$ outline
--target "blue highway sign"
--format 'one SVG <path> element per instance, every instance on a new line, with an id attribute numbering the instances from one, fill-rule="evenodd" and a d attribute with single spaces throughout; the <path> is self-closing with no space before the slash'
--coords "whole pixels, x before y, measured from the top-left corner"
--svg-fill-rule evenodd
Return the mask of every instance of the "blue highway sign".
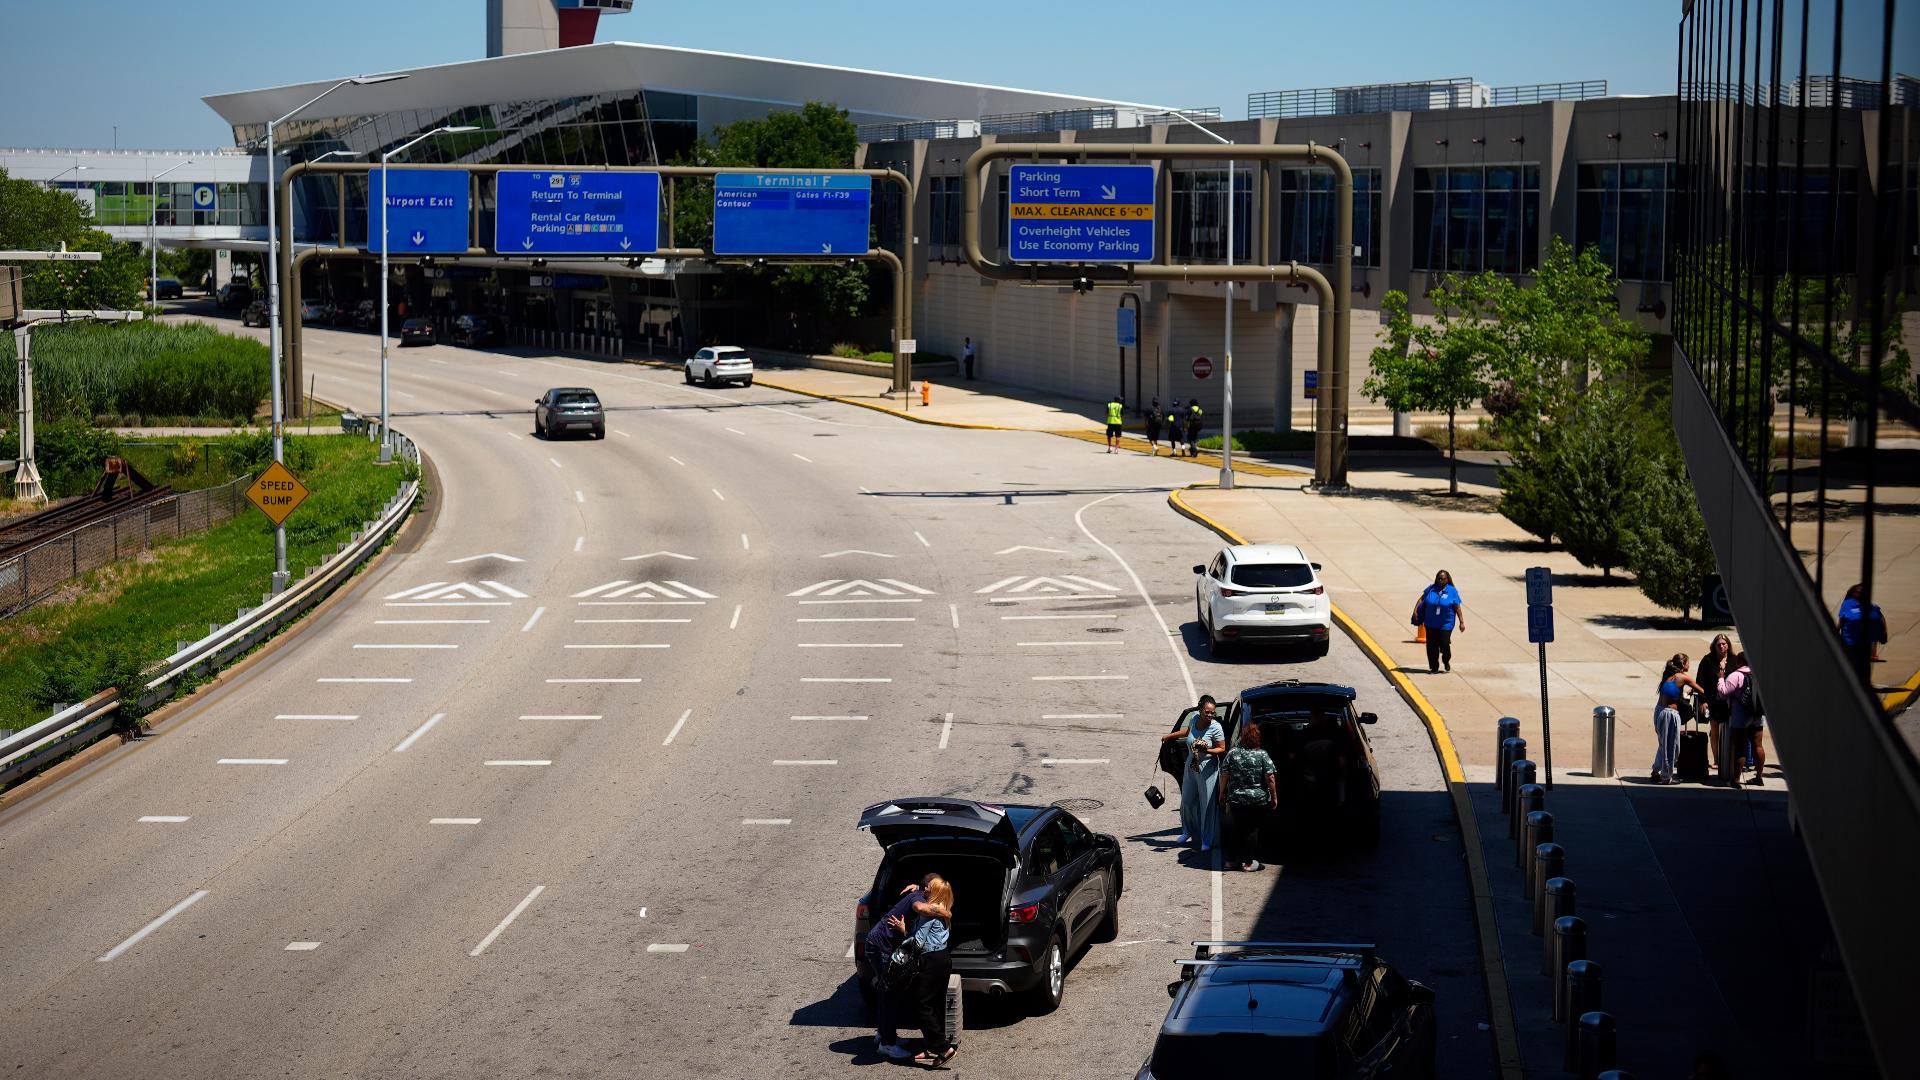
<path id="1" fill-rule="evenodd" d="M 1147 165 L 1043 165 L 1015 164 L 1009 169 L 1009 258 L 1016 262 L 1145 263 L 1154 259 L 1155 203 L 1154 167 Z"/>
<path id="2" fill-rule="evenodd" d="M 660 174 L 647 172 L 502 171 L 497 175 L 494 249 L 501 254 L 545 255 L 550 254 L 638 255 L 654 253 L 658 249 L 660 193 Z"/>
<path id="3" fill-rule="evenodd" d="M 713 251 L 721 255 L 864 255 L 869 249 L 871 182 L 870 177 L 810 174 L 742 173 L 715 177 Z"/>
<path id="4" fill-rule="evenodd" d="M 1527 603 L 1531 606 L 1552 606 L 1552 575 L 1549 567 L 1530 567 L 1525 572 L 1525 587 Z"/>
<path id="5" fill-rule="evenodd" d="M 1122 306 L 1117 308 L 1117 346 L 1124 348 L 1137 346 L 1137 328 L 1136 313 L 1133 309 Z"/>
<path id="6" fill-rule="evenodd" d="M 467 171 L 388 169 L 391 190 L 387 207 L 386 240 L 390 242 L 393 254 L 462 253 L 469 249 L 470 175 Z M 382 251 L 381 214 L 382 170 L 371 172 L 368 214 L 368 249 L 377 252 Z"/>
<path id="7" fill-rule="evenodd" d="M 1549 606 L 1532 605 L 1527 609 L 1528 643 L 1544 644 L 1554 642 L 1554 623 L 1553 608 Z"/>

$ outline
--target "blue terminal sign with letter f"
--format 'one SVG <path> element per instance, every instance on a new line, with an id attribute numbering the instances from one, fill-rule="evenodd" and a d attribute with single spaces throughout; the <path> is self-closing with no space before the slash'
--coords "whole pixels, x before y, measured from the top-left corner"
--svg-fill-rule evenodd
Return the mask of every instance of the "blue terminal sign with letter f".
<path id="1" fill-rule="evenodd" d="M 431 254 L 457 254 L 469 251 L 470 193 L 470 174 L 462 170 L 414 170 L 394 168 L 386 171 L 389 181 L 386 233 L 392 255 Z M 376 168 L 369 175 L 368 226 L 368 250 L 382 252 L 381 215 L 382 171 Z"/>

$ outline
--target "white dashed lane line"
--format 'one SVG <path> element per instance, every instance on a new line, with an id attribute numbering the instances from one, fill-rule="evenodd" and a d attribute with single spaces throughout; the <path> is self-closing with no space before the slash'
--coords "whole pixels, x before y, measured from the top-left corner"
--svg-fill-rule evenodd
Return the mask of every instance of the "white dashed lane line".
<path id="1" fill-rule="evenodd" d="M 528 632 L 535 626 L 545 612 L 546 608 L 542 606 L 537 607 L 521 628 L 521 632 Z"/>
<path id="2" fill-rule="evenodd" d="M 116 959 L 151 934 L 208 895 L 208 890 L 201 889 L 195 891 L 101 956 L 97 958 L 99 962 L 110 962 Z"/>
<path id="3" fill-rule="evenodd" d="M 282 758 L 219 758 L 216 763 L 222 765 L 245 766 L 282 766 L 287 764 L 290 759 Z"/>
<path id="4" fill-rule="evenodd" d="M 918 541 L 924 546 L 929 548 L 932 546 L 925 536 L 916 530 L 912 533 Z"/>
<path id="5" fill-rule="evenodd" d="M 136 819 L 140 823 L 183 823 L 189 821 L 191 816 L 181 815 L 145 815 Z"/>
<path id="6" fill-rule="evenodd" d="M 710 489 L 717 499 L 722 501 L 726 501 L 726 497 L 716 488 Z"/>
<path id="7" fill-rule="evenodd" d="M 495 759 L 483 761 L 483 765 L 490 767 L 535 767 L 552 765 L 552 759 Z"/>
<path id="8" fill-rule="evenodd" d="M 743 550 L 750 550 L 750 544 L 748 535 L 743 532 L 740 536 L 741 543 Z"/>
<path id="9" fill-rule="evenodd" d="M 563 468 L 562 463 L 556 458 L 550 456 L 549 460 L 555 468 Z"/>
<path id="10" fill-rule="evenodd" d="M 742 820 L 742 825 L 753 826 L 785 826 L 792 824 L 792 819 L 782 818 L 747 818 Z"/>
<path id="11" fill-rule="evenodd" d="M 467 826 L 480 824 L 483 819 L 476 817 L 436 817 L 429 819 L 429 824 L 434 825 Z"/>
<path id="12" fill-rule="evenodd" d="M 305 952 L 318 950 L 322 943 L 311 941 L 294 941 L 288 943 L 283 950 L 290 952 Z"/>
<path id="13" fill-rule="evenodd" d="M 728 629 L 733 630 L 737 629 L 743 609 L 743 604 L 737 604 L 732 614 L 729 624 Z"/>
<path id="14" fill-rule="evenodd" d="M 572 550 L 576 553 L 581 552 L 586 538 L 583 536 L 577 536 Z"/>
<path id="15" fill-rule="evenodd" d="M 1076 765 L 1100 765 L 1109 764 L 1111 760 L 1104 758 L 1093 759 L 1049 758 L 1042 757 L 1041 764 L 1047 766 Z"/>
<path id="16" fill-rule="evenodd" d="M 580 504 L 584 504 L 584 493 L 580 490 L 575 490 L 574 494 L 576 499 L 576 502 Z"/>
<path id="17" fill-rule="evenodd" d="M 646 951 L 650 953 L 676 954 L 688 951 L 690 945 L 683 943 L 652 943 L 647 946 Z"/>
<path id="18" fill-rule="evenodd" d="M 669 649 L 672 645 L 665 643 L 615 643 L 613 644 L 564 644 L 563 648 L 573 650 L 629 650 L 652 649 Z"/>
<path id="19" fill-rule="evenodd" d="M 792 454 L 792 456 L 804 462 L 813 463 L 813 460 L 796 452 Z"/>
<path id="20" fill-rule="evenodd" d="M 947 712 L 945 716 L 939 743 L 939 749 L 944 750 L 948 748 L 954 718 L 953 713 Z"/>
<path id="21" fill-rule="evenodd" d="M 837 759 L 774 759 L 771 764 L 778 766 L 837 766 L 839 763 Z"/>
<path id="22" fill-rule="evenodd" d="M 662 746 L 671 745 L 691 715 L 691 708 L 683 712 L 663 741 Z"/>
<path id="23" fill-rule="evenodd" d="M 675 456 L 669 454 L 669 460 L 673 461 L 677 465 L 684 467 L 686 463 Z"/>

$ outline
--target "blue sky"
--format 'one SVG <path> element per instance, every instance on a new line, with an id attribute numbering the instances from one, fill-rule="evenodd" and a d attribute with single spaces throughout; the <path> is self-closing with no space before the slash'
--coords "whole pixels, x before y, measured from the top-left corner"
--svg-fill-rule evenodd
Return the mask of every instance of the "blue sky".
<path id="1" fill-rule="evenodd" d="M 1312 5 L 1291 0 L 1106 0 L 1100 3 L 973 2 L 899 5 L 908 14 L 876 19 L 880 4 L 842 0 L 640 0 L 632 14 L 603 18 L 599 40 L 629 40 L 728 51 L 1177 106 L 1220 106 L 1228 118 L 1243 117 L 1247 92 L 1462 76 L 1493 85 L 1605 78 L 1614 93 L 1668 93 L 1675 81 L 1675 31 L 1681 0 L 1530 0 L 1380 0 Z M 0 102 L 0 146 L 95 147 L 120 147 L 197 148 L 231 143 L 231 134 L 199 99 L 205 94 L 481 57 L 485 52 L 484 0 L 86 0 L 0 0 Z"/>

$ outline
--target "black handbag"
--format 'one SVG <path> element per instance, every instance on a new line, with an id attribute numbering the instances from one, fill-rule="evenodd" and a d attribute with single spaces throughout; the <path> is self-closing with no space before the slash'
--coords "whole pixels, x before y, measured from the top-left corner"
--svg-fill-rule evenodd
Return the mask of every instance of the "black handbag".
<path id="1" fill-rule="evenodd" d="M 904 991 L 919 973 L 923 965 L 924 955 L 921 944 L 916 938 L 909 936 L 889 955 L 885 970 L 881 973 L 880 982 L 883 988 L 893 991 Z"/>
<path id="2" fill-rule="evenodd" d="M 1144 792 L 1145 797 L 1151 809 L 1157 810 L 1165 804 L 1166 797 L 1156 784 L 1149 783 Z M 1150 766 L 1150 778 L 1154 767 Z M 1155 767 L 1160 763 L 1156 759 Z"/>

